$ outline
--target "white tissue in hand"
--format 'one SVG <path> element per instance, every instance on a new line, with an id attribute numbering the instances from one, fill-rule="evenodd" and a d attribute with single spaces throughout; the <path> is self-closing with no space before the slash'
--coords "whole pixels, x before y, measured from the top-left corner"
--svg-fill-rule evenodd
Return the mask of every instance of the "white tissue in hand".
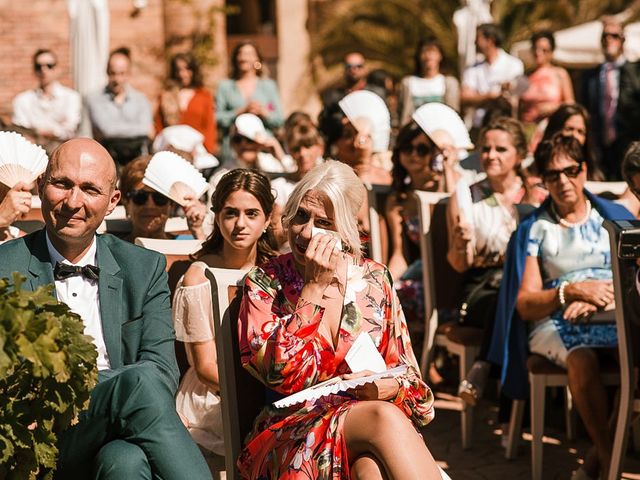
<path id="1" fill-rule="evenodd" d="M 335 237 L 337 241 L 336 240 L 335 248 L 340 251 L 342 251 L 342 242 L 337 232 L 316 227 L 312 227 L 312 237 L 314 237 L 319 234 L 327 234 L 331 235 Z"/>

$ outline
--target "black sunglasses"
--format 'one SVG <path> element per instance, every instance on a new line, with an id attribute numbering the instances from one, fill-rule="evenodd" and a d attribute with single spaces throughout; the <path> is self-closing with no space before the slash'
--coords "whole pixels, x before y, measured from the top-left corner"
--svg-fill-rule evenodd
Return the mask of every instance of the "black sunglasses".
<path id="1" fill-rule="evenodd" d="M 615 40 L 619 40 L 623 38 L 623 35 L 616 33 L 610 33 L 606 32 L 608 33 L 603 33 L 601 38 L 603 40 L 609 37 L 610 38 Z"/>
<path id="2" fill-rule="evenodd" d="M 345 69 L 360 69 L 364 68 L 364 64 L 355 64 L 345 63 Z"/>
<path id="3" fill-rule="evenodd" d="M 240 144 L 243 140 L 250 144 L 256 144 L 258 143 L 249 138 L 242 135 L 237 134 L 232 137 L 231 142 L 235 144 Z"/>
<path id="4" fill-rule="evenodd" d="M 423 157 L 427 155 L 431 154 L 435 151 L 429 144 L 425 143 L 420 143 L 416 145 L 408 144 L 403 146 L 399 149 L 401 153 L 409 155 L 415 152 L 419 156 Z"/>
<path id="5" fill-rule="evenodd" d="M 154 203 L 158 206 L 163 206 L 167 205 L 170 199 L 158 192 L 151 192 L 144 190 L 133 190 L 127 194 L 127 198 L 131 200 L 135 204 L 139 206 L 145 205 L 150 195 Z"/>
<path id="6" fill-rule="evenodd" d="M 581 173 L 582 169 L 582 162 L 562 169 L 556 170 L 547 170 L 542 173 L 542 177 L 545 182 L 555 182 L 559 180 L 561 174 L 563 174 L 569 178 L 575 178 Z"/>
<path id="7" fill-rule="evenodd" d="M 56 67 L 56 63 L 35 63 L 34 65 L 34 69 L 39 72 L 43 70 L 45 67 L 49 69 L 50 70 L 54 69 Z"/>

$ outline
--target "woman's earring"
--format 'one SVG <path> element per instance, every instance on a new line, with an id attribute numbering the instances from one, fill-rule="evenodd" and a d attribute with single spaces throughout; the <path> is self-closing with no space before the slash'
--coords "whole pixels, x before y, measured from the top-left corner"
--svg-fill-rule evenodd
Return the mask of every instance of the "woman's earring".
<path id="1" fill-rule="evenodd" d="M 253 65 L 255 70 L 258 71 L 262 69 L 262 63 L 258 61 L 255 61 Z"/>

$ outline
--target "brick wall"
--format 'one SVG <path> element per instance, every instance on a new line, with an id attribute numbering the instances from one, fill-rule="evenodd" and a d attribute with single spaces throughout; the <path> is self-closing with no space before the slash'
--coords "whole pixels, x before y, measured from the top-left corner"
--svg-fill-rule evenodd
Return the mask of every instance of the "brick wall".
<path id="1" fill-rule="evenodd" d="M 27 2 L 7 0 L 0 0 L 0 70 L 0 115 L 11 115 L 11 99 L 22 90 L 35 86 L 36 82 L 33 75 L 31 57 L 38 48 L 50 48 L 57 53 L 59 67 L 62 73 L 61 82 L 66 85 L 70 85 L 70 74 L 69 24 L 66 0 L 31 0 Z"/>
<path id="2" fill-rule="evenodd" d="M 30 0 L 26 1 L 0 0 L 0 94 L 0 116 L 6 118 L 11 116 L 11 100 L 18 92 L 37 86 L 32 70 L 31 57 L 38 48 L 46 47 L 55 51 L 59 60 L 60 80 L 64 85 L 72 86 L 70 62 L 69 19 L 66 0 Z M 131 84 L 146 94 L 155 105 L 166 71 L 165 48 L 165 30 L 187 30 L 191 28 L 201 27 L 196 19 L 187 17 L 197 17 L 197 9 L 224 4 L 222 0 L 190 0 L 186 5 L 184 0 L 148 0 L 148 5 L 136 16 L 132 16 L 132 0 L 109 0 L 110 22 L 110 48 L 126 46 L 132 49 L 133 64 Z M 226 59 L 222 58 L 221 64 L 206 69 L 208 84 L 213 86 L 218 78 L 226 74 Z M 221 58 L 226 55 L 223 15 L 217 25 L 215 50 L 220 52 Z M 188 44 L 181 47 L 188 50 Z"/>

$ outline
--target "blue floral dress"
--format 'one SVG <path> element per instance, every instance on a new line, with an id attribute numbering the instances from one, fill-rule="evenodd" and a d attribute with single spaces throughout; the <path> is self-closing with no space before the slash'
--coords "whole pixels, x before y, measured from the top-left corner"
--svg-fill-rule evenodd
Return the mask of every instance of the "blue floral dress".
<path id="1" fill-rule="evenodd" d="M 591 279 L 612 279 L 611 258 L 608 233 L 602 226 L 603 218 L 594 207 L 584 223 L 571 227 L 565 227 L 559 224 L 552 213 L 545 211 L 532 226 L 527 248 L 527 255 L 539 258 L 544 289 L 555 288 L 563 281 L 576 282 Z M 568 352 L 577 347 L 616 347 L 617 341 L 615 325 L 581 324 L 572 324 L 562 318 L 562 310 L 558 310 L 549 317 L 535 323 L 529 337 L 530 345 L 535 352 L 534 345 L 544 338 L 547 344 L 546 351 L 538 352 L 543 354 L 553 361 L 563 366 Z M 548 340 L 557 334 L 564 347 L 564 352 L 553 352 Z"/>

